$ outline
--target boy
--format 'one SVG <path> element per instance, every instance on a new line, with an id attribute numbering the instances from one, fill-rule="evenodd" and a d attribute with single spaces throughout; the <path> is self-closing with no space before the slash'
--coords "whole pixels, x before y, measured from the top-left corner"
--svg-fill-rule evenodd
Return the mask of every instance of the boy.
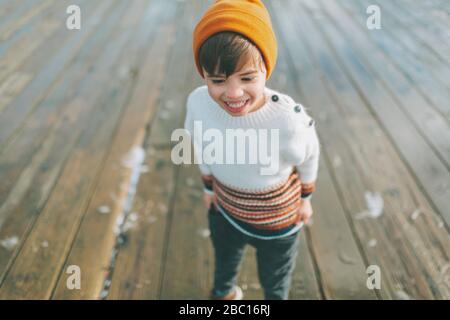
<path id="1" fill-rule="evenodd" d="M 303 107 L 288 96 L 265 87 L 275 65 L 277 56 L 277 44 L 268 12 L 260 0 L 217 0 L 206 12 L 195 28 L 193 36 L 193 47 L 196 66 L 206 85 L 196 89 L 188 96 L 185 128 L 194 139 L 194 154 L 198 162 L 204 184 L 204 204 L 208 211 L 209 224 L 215 257 L 214 285 L 210 298 L 224 300 L 242 299 L 242 290 L 236 283 L 239 267 L 247 244 L 254 246 L 257 253 L 258 274 L 266 299 L 288 299 L 291 277 L 295 266 L 300 230 L 313 214 L 310 198 L 315 189 L 315 181 L 317 177 L 320 147 L 313 121 Z M 213 129 L 227 140 L 232 129 L 242 133 L 257 132 L 258 144 L 242 145 L 236 149 L 227 147 L 210 154 L 209 162 L 205 155 L 207 151 L 205 140 L 212 140 L 196 137 L 198 123 L 205 129 Z M 267 129 L 279 139 L 270 141 L 270 160 L 276 159 L 277 169 L 268 173 L 261 170 L 264 166 L 261 160 L 256 162 L 233 163 L 234 155 L 254 155 L 256 148 L 267 142 Z M 227 162 L 210 160 L 222 153 L 227 157 Z"/>

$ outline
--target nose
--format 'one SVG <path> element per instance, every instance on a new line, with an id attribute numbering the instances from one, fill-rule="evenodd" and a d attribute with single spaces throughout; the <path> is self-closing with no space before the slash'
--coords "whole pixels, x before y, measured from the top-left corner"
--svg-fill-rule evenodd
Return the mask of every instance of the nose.
<path id="1" fill-rule="evenodd" d="M 238 85 L 231 84 L 227 86 L 226 95 L 227 99 L 234 100 L 238 99 L 243 96 L 244 93 L 242 89 L 241 89 L 239 85 Z"/>

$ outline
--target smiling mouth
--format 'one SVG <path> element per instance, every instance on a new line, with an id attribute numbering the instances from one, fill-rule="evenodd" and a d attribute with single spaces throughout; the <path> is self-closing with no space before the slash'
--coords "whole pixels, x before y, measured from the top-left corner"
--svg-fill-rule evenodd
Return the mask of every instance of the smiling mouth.
<path id="1" fill-rule="evenodd" d="M 248 100 L 247 98 L 247 100 L 243 100 L 236 102 L 229 102 L 225 101 L 226 105 L 233 108 L 238 108 L 243 106 Z"/>
<path id="2" fill-rule="evenodd" d="M 230 102 L 224 101 L 226 108 L 232 112 L 239 112 L 241 111 L 247 106 L 250 99 L 245 99 L 247 100 L 243 100 L 236 102 Z"/>

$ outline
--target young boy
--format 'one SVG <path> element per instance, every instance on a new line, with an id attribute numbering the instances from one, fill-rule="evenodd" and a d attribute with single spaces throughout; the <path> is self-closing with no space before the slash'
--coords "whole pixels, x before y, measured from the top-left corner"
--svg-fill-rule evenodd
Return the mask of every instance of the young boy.
<path id="1" fill-rule="evenodd" d="M 313 212 L 310 201 L 311 194 L 315 191 L 315 181 L 317 177 L 320 146 L 313 121 L 303 107 L 288 96 L 265 87 L 275 65 L 277 56 L 277 45 L 269 14 L 260 0 L 217 0 L 206 12 L 197 25 L 193 35 L 194 56 L 197 68 L 207 84 L 194 90 L 188 97 L 185 128 L 194 140 L 194 155 L 198 162 L 204 184 L 204 204 L 208 211 L 209 224 L 215 256 L 214 286 L 210 298 L 226 300 L 242 299 L 242 290 L 236 283 L 239 267 L 247 244 L 254 246 L 257 253 L 258 274 L 266 299 L 287 299 L 299 241 L 299 230 L 310 218 Z M 234 155 L 250 154 L 269 140 L 267 131 L 276 132 L 278 140 L 270 140 L 269 159 L 276 161 L 276 169 L 268 173 L 261 170 L 268 163 L 256 162 L 233 163 Z M 216 134 L 221 133 L 225 147 L 221 150 L 214 152 L 216 157 L 222 153 L 228 161 L 207 161 L 205 154 L 208 138 L 195 136 L 199 131 L 194 127 L 200 123 L 203 131 L 214 128 Z M 238 149 L 227 147 L 231 131 L 243 133 L 252 130 L 257 133 L 258 144 L 241 144 Z"/>

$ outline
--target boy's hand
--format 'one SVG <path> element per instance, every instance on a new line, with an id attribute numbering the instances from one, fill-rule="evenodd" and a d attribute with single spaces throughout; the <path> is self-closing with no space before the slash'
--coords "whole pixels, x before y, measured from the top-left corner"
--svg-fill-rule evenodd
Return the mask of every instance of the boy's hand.
<path id="1" fill-rule="evenodd" d="M 301 202 L 301 204 L 299 210 L 300 218 L 307 226 L 313 213 L 313 211 L 311 203 L 309 199 L 303 199 Z"/>
<path id="2" fill-rule="evenodd" d="M 213 194 L 211 194 L 204 192 L 203 195 L 203 199 L 204 205 L 206 209 L 209 209 L 213 200 Z"/>

